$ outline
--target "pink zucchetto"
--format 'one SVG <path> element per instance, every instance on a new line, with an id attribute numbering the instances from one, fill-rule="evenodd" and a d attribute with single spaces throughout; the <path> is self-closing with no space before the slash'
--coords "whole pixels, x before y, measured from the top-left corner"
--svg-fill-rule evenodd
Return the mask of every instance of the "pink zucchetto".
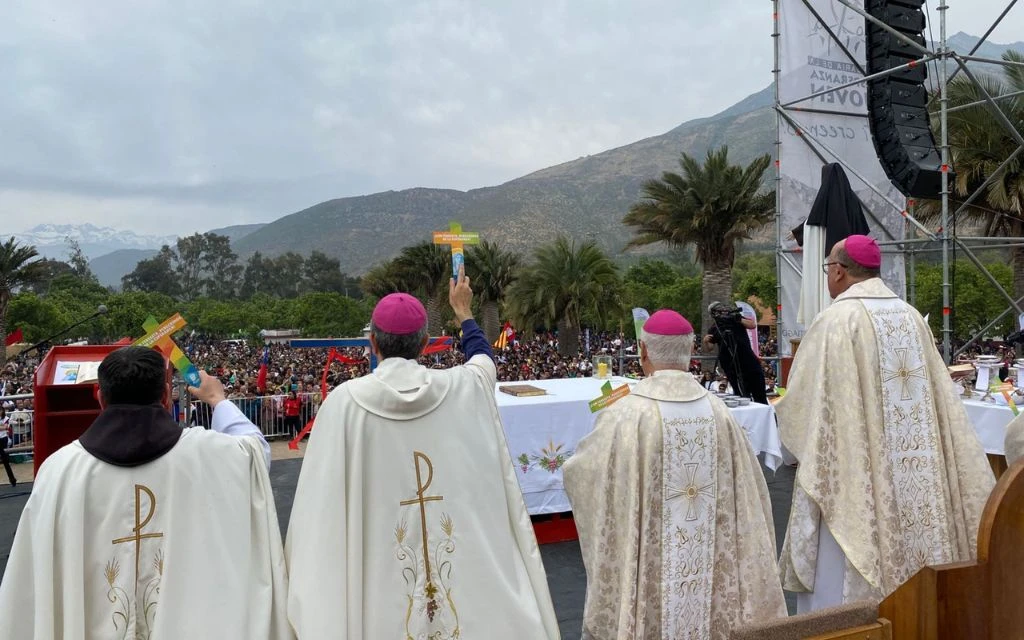
<path id="1" fill-rule="evenodd" d="M 852 235 L 846 238 L 844 247 L 847 254 L 854 262 L 866 268 L 873 269 L 879 268 L 881 264 L 881 254 L 880 249 L 875 240 L 865 235 Z"/>
<path id="2" fill-rule="evenodd" d="M 649 317 L 643 326 L 643 331 L 651 335 L 674 336 L 689 335 L 693 333 L 693 328 L 690 322 L 680 314 L 675 311 L 667 309 L 663 309 L 657 311 Z"/>
<path id="3" fill-rule="evenodd" d="M 383 332 L 395 335 L 406 335 L 415 333 L 425 326 L 427 319 L 426 310 L 420 301 L 415 297 L 405 293 L 393 293 L 386 296 L 379 301 L 373 311 L 371 318 L 373 325 Z"/>

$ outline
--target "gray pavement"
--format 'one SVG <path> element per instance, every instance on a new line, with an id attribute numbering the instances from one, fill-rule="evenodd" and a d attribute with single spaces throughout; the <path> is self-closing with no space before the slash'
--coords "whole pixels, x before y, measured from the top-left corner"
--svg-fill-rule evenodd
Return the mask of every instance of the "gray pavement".
<path id="1" fill-rule="evenodd" d="M 578 543 L 573 542 L 541 546 L 541 551 L 556 612 L 564 640 L 580 640 L 586 580 Z M 5 570 L 18 520 L 31 489 L 31 482 L 12 488 L 6 485 L 0 486 L 0 578 Z M 281 528 L 284 534 L 291 510 L 294 494 L 302 459 L 274 461 L 270 474 Z M 784 467 L 775 473 L 763 468 L 771 496 L 777 544 L 781 547 L 790 507 L 794 468 Z M 786 594 L 790 612 L 794 612 L 794 599 L 791 594 Z"/>

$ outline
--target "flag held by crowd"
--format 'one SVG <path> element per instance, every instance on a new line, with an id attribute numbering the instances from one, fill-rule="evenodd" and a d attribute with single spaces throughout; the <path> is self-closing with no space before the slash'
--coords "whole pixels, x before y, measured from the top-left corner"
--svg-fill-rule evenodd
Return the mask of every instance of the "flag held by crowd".
<path id="1" fill-rule="evenodd" d="M 510 322 L 506 322 L 503 326 L 499 335 L 498 338 L 493 345 L 497 350 L 502 350 L 515 340 L 516 334 L 511 325 Z"/>
<path id="2" fill-rule="evenodd" d="M 5 346 L 11 346 L 15 344 L 19 343 L 23 341 L 23 332 L 21 328 L 19 328 L 6 336 Z"/>
<path id="3" fill-rule="evenodd" d="M 263 353 L 259 361 L 260 365 L 257 377 L 257 388 L 260 393 L 266 393 L 268 368 L 270 353 L 269 345 L 265 345 L 263 351 Z"/>
<path id="4" fill-rule="evenodd" d="M 443 352 L 452 348 L 453 341 L 451 337 L 441 337 L 439 338 L 432 338 L 424 349 L 422 353 L 426 355 Z"/>
<path id="5" fill-rule="evenodd" d="M 641 308 L 633 308 L 632 313 L 634 321 L 635 330 L 635 334 L 638 340 L 639 340 L 641 334 L 641 330 L 645 322 L 650 316 L 649 312 L 645 309 Z"/>

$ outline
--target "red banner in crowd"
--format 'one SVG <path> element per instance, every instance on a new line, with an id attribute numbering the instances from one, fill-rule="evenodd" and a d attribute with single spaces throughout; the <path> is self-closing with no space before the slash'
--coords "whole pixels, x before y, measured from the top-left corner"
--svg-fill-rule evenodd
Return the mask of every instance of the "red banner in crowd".
<path id="1" fill-rule="evenodd" d="M 328 353 L 327 360 L 323 370 L 321 381 L 321 395 L 324 400 L 328 396 L 327 380 L 332 362 L 336 361 L 346 365 L 359 365 L 366 362 L 366 357 L 354 358 L 338 352 L 336 348 L 331 347 Z M 451 337 L 444 337 L 431 340 L 423 352 L 424 356 L 445 351 L 453 348 L 453 341 Z M 293 440 L 289 441 L 289 448 L 296 451 L 302 439 L 311 432 L 315 419 L 311 419 Z"/>
<path id="2" fill-rule="evenodd" d="M 23 332 L 21 328 L 17 328 L 14 332 L 6 336 L 5 346 L 11 346 L 20 342 L 23 340 Z"/>
<path id="3" fill-rule="evenodd" d="M 343 364 L 350 365 L 357 365 L 366 362 L 366 358 L 352 358 L 343 354 L 338 352 L 336 348 L 332 347 L 329 351 L 326 363 L 323 370 L 321 381 L 321 398 L 325 400 L 328 394 L 327 384 L 327 380 L 332 362 L 337 361 Z M 311 418 L 305 426 L 294 439 L 290 441 L 288 445 L 290 449 L 297 450 L 299 442 L 307 435 L 311 432 L 314 424 L 315 418 Z"/>

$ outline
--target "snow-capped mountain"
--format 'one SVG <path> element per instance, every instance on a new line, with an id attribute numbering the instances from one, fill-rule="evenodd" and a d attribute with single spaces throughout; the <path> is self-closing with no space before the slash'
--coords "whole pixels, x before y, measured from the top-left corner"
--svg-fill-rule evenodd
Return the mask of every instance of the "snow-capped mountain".
<path id="1" fill-rule="evenodd" d="M 40 224 L 24 232 L 12 234 L 21 242 L 35 246 L 40 255 L 48 258 L 67 259 L 69 251 L 68 238 L 77 241 L 87 257 L 93 259 L 115 251 L 127 249 L 144 250 L 157 250 L 164 244 L 174 245 L 177 236 L 144 236 L 132 232 L 97 226 L 88 223 L 79 225 Z"/>

